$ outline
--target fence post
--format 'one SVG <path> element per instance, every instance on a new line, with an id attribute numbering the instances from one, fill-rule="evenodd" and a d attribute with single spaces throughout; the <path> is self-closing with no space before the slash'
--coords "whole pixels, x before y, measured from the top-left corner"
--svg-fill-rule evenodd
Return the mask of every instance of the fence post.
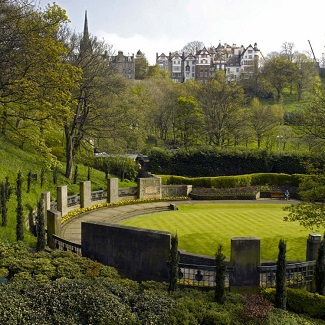
<path id="1" fill-rule="evenodd" d="M 85 182 L 80 182 L 80 207 L 82 208 L 87 207 L 91 205 L 91 181 L 83 181 Z"/>
<path id="2" fill-rule="evenodd" d="M 60 213 L 61 211 L 61 215 L 65 215 L 66 214 L 68 209 L 67 200 L 67 187 L 66 185 L 64 186 L 58 186 L 57 189 L 57 209 Z"/>
<path id="3" fill-rule="evenodd" d="M 231 291 L 238 292 L 242 292 L 258 290 L 260 283 L 260 275 L 258 271 L 258 266 L 260 266 L 260 239 L 253 237 L 236 237 L 231 239 L 231 250 L 230 267 L 232 268 L 232 272 L 230 272 L 229 281 L 229 286 Z"/>
<path id="4" fill-rule="evenodd" d="M 306 261 L 310 261 L 318 259 L 317 258 L 318 252 L 318 248 L 320 243 L 322 239 L 320 234 L 315 233 L 311 233 L 308 238 L 307 241 L 306 257 Z"/>
<path id="5" fill-rule="evenodd" d="M 55 249 L 53 234 L 54 235 L 60 236 L 61 232 L 61 212 L 57 211 L 48 210 L 47 213 L 47 244 L 51 249 Z"/>
<path id="6" fill-rule="evenodd" d="M 119 200 L 118 189 L 118 178 L 109 178 L 107 181 L 107 202 L 109 203 L 116 202 Z"/>

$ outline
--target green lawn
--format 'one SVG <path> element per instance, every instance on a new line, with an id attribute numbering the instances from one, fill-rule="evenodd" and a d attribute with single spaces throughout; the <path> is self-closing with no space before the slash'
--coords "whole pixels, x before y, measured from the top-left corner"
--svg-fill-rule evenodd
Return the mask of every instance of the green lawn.
<path id="1" fill-rule="evenodd" d="M 261 239 L 261 260 L 273 260 L 277 259 L 278 249 L 278 243 L 281 238 L 287 240 L 287 260 L 305 260 L 306 250 L 306 243 L 308 235 L 313 232 L 300 226 L 298 222 L 284 222 L 283 219 L 287 212 L 283 211 L 284 204 L 216 204 L 200 204 L 194 205 L 184 204 L 178 206 L 179 210 L 165 212 L 133 218 L 124 222 L 123 225 L 159 230 L 163 230 L 171 232 L 178 235 L 179 241 L 179 249 L 184 249 L 188 252 L 212 256 L 216 253 L 218 245 L 222 244 L 224 249 L 223 251 L 228 259 L 230 256 L 230 246 L 231 238 L 236 237 L 257 237 Z M 320 234 L 324 233 L 324 229 L 320 229 Z"/>

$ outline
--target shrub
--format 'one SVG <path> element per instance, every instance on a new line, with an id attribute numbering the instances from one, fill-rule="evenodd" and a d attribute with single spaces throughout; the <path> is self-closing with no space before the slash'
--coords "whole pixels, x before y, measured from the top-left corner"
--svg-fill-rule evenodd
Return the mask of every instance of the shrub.
<path id="1" fill-rule="evenodd" d="M 261 295 L 257 294 L 252 294 L 250 295 L 243 295 L 244 299 L 244 308 L 241 314 L 240 313 L 240 318 L 245 322 L 243 323 L 258 324 L 266 324 L 266 322 L 270 316 L 271 308 L 272 310 L 272 305 L 265 299 Z"/>
<path id="2" fill-rule="evenodd" d="M 306 314 L 312 317 L 318 318 L 325 319 L 325 297 L 320 295 L 316 293 L 311 293 L 305 290 L 297 289 L 287 288 L 287 309 L 296 313 L 302 314 Z M 261 293 L 265 299 L 271 302 L 274 302 L 275 296 L 275 288 L 267 288 L 269 289 L 264 289 Z"/>

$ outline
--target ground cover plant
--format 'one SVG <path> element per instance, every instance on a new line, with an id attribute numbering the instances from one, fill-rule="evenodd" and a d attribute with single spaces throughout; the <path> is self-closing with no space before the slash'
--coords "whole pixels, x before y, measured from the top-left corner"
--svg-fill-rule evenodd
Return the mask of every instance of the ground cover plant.
<path id="1" fill-rule="evenodd" d="M 306 250 L 306 241 L 310 232 L 300 226 L 298 222 L 285 222 L 283 219 L 288 213 L 282 209 L 288 204 L 272 204 L 256 203 L 252 204 L 240 203 L 233 203 L 229 204 L 219 203 L 211 204 L 182 204 L 178 205 L 178 210 L 165 212 L 133 218 L 125 221 L 123 225 L 159 230 L 169 231 L 178 235 L 179 244 L 179 248 L 192 253 L 214 256 L 219 244 L 223 245 L 223 251 L 228 259 L 230 256 L 230 248 L 231 238 L 236 237 L 257 237 L 261 239 L 261 260 L 276 260 L 278 251 L 278 243 L 281 238 L 285 239 L 287 243 L 287 260 L 291 261 L 300 260 L 305 260 Z M 320 233 L 325 231 L 321 228 Z"/>

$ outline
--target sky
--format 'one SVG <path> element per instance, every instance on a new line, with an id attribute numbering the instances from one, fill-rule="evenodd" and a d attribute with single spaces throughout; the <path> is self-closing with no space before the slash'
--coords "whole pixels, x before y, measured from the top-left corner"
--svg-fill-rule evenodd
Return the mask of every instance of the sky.
<path id="1" fill-rule="evenodd" d="M 146 57 L 151 65 L 156 64 L 156 54 L 173 52 L 181 49 L 188 43 L 194 41 L 201 41 L 207 47 L 226 43 L 230 45 L 234 44 L 245 47 L 256 44 L 264 56 L 273 51 L 280 52 L 284 42 L 294 43 L 294 49 L 303 53 L 311 53 L 308 39 L 318 60 L 325 51 L 325 27 L 324 20 L 325 0 L 207 0 L 203 1 L 193 0 L 165 0 L 161 1 L 149 0 L 55 0 L 56 4 L 65 9 L 70 20 L 69 27 L 79 34 L 83 31 L 85 12 L 87 10 L 89 32 L 113 46 L 113 52 L 122 51 L 126 55 L 136 54 L 139 49 Z M 53 1 L 39 0 L 41 8 Z"/>

